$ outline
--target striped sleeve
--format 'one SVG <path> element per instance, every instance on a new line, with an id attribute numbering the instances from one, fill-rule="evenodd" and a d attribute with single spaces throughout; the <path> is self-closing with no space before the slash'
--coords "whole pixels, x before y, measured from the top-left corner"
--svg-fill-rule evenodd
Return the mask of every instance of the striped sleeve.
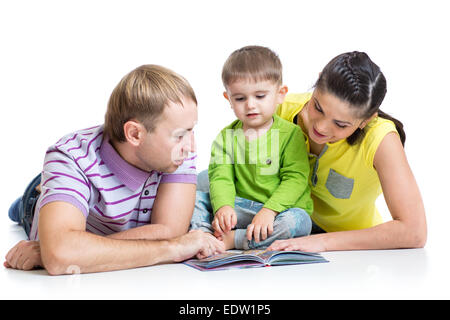
<path id="1" fill-rule="evenodd" d="M 190 153 L 181 166 L 179 166 L 177 170 L 172 173 L 164 173 L 161 180 L 161 183 L 182 183 L 197 184 L 197 178 L 196 163 L 197 153 Z"/>
<path id="2" fill-rule="evenodd" d="M 83 172 L 72 157 L 57 147 L 51 147 L 46 154 L 41 179 L 41 195 L 37 204 L 37 210 L 40 210 L 45 204 L 56 201 L 62 201 L 70 203 L 76 207 L 87 217 L 89 212 L 90 184 Z"/>

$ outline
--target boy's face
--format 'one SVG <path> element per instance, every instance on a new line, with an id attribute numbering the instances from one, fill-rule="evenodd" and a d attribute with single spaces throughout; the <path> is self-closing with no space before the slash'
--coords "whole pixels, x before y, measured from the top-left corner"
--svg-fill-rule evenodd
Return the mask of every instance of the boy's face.
<path id="1" fill-rule="evenodd" d="M 148 171 L 155 170 L 162 172 L 174 172 L 183 162 L 188 156 L 188 152 L 195 152 L 195 143 L 193 129 L 197 122 L 197 105 L 191 99 L 183 99 L 183 104 L 169 102 L 165 108 L 162 117 L 158 122 L 155 129 L 151 132 L 147 132 L 138 150 L 137 154 L 141 165 L 141 169 Z"/>
<path id="2" fill-rule="evenodd" d="M 282 103 L 287 92 L 287 87 L 279 85 L 270 80 L 258 81 L 254 81 L 250 79 L 239 79 L 228 85 L 224 93 L 224 97 L 229 101 L 234 112 L 237 118 L 243 122 L 243 130 L 252 129 L 257 130 L 270 128 L 272 121 L 272 117 L 276 109 L 277 105 Z"/>

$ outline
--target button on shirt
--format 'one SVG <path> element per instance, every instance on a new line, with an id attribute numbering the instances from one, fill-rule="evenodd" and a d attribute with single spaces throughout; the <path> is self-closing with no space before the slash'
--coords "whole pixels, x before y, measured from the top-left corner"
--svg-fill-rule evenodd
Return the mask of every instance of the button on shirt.
<path id="1" fill-rule="evenodd" d="M 69 134 L 61 139 L 47 150 L 41 177 L 41 195 L 36 205 L 35 214 L 30 235 L 31 240 L 38 240 L 38 227 L 39 211 L 45 204 L 56 201 L 62 201 L 70 203 L 80 210 L 86 218 L 86 231 L 101 235 L 107 235 L 150 223 L 151 214 L 159 183 L 196 183 L 196 154 L 191 153 L 181 166 L 173 173 L 163 173 L 155 171 L 147 172 L 134 167 L 121 158 L 110 143 L 109 138 L 103 134 L 103 126 L 97 126 Z"/>

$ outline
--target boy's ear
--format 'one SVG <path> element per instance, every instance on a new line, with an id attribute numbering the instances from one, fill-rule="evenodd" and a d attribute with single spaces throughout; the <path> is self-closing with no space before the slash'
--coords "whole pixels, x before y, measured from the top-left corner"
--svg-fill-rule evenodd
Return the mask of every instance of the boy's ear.
<path id="1" fill-rule="evenodd" d="M 129 120 L 124 124 L 123 128 L 125 137 L 127 142 L 134 146 L 138 146 L 141 142 L 146 131 L 145 127 L 139 122 L 135 120 Z"/>
<path id="2" fill-rule="evenodd" d="M 277 103 L 279 104 L 283 103 L 285 97 L 288 92 L 288 87 L 284 85 L 283 86 L 282 85 L 278 91 L 278 96 Z"/>
<path id="3" fill-rule="evenodd" d="M 280 87 L 279 92 L 281 94 L 286 95 L 288 92 L 288 87 L 285 85 L 284 85 Z"/>
<path id="4" fill-rule="evenodd" d="M 223 94 L 224 98 L 228 101 L 229 101 L 229 97 L 226 91 L 224 91 Z"/>

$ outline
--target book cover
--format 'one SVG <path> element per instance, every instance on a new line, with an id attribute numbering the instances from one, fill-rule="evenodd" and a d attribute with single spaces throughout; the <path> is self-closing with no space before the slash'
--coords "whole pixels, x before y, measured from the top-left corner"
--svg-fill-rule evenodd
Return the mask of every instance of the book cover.
<path id="1" fill-rule="evenodd" d="M 229 251 L 202 259 L 191 259 L 182 263 L 202 271 L 223 270 L 233 268 L 245 268 L 271 266 L 289 265 L 300 264 L 329 262 L 318 253 L 314 253 L 297 251 L 278 251 L 256 250 L 249 250 L 245 251 Z"/>

